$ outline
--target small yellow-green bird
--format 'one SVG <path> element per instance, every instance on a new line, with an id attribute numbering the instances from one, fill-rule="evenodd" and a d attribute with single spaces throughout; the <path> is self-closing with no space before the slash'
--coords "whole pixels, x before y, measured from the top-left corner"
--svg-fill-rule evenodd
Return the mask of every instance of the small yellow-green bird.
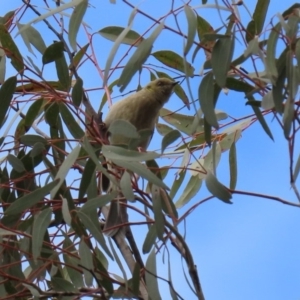
<path id="1" fill-rule="evenodd" d="M 159 115 L 160 110 L 169 99 L 177 82 L 167 78 L 161 78 L 152 81 L 139 91 L 118 102 L 111 107 L 108 114 L 105 119 L 104 122 L 108 128 L 116 120 L 124 120 L 129 122 L 136 127 L 137 131 L 146 130 L 154 131 L 156 121 Z M 127 215 L 124 206 L 119 207 L 118 201 L 111 201 L 110 209 L 105 226 L 105 230 L 123 223 L 127 221 Z M 114 145 L 123 144 L 128 144 L 130 140 L 129 138 L 114 133 L 109 137 L 110 143 Z M 145 151 L 151 141 L 151 135 L 146 139 L 141 141 L 138 147 L 143 148 Z M 114 235 L 119 230 L 112 230 L 110 233 L 106 231 L 107 235 Z M 102 189 L 107 189 L 107 187 Z"/>

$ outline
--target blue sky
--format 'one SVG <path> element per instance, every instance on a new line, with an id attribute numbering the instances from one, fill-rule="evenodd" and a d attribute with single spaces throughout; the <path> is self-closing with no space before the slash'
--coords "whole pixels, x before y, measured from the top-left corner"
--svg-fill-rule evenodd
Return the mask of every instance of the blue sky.
<path id="1" fill-rule="evenodd" d="M 231 300 L 265 300 L 300 299 L 300 261 L 298 251 L 300 244 L 299 232 L 300 224 L 299 212 L 297 208 L 281 204 L 272 200 L 240 195 L 233 195 L 233 205 L 227 205 L 215 198 L 199 206 L 186 220 L 186 239 L 195 260 L 206 299 Z M 258 122 L 242 133 L 242 138 L 237 142 L 238 176 L 237 189 L 245 191 L 277 196 L 290 201 L 297 201 L 289 183 L 289 171 L 288 148 L 281 129 L 273 118 L 268 115 L 267 120 L 274 136 L 274 142 L 267 136 Z M 90 31 L 94 32 L 110 25 L 126 26 L 131 9 L 119 0 L 115 6 L 107 0 L 99 5 L 99 1 L 90 1 L 91 6 L 84 19 L 91 27 Z M 223 110 L 232 116 L 238 118 L 252 113 L 242 94 L 230 92 L 228 95 L 222 94 L 216 108 Z M 157 19 L 169 11 L 171 1 L 147 0 L 130 2 Z M 177 254 L 172 252 L 172 276 L 179 293 L 186 299 L 193 299 L 182 274 L 181 260 Z M 182 53 L 183 39 L 166 31 L 158 39 L 154 46 L 154 51 L 168 49 Z M 104 70 L 106 60 L 113 44 L 98 35 L 94 35 L 93 42 L 99 65 Z M 100 88 L 101 84 L 99 75 L 93 66 L 88 65 L 79 71 L 86 88 Z M 279 12 L 283 11 L 294 3 L 290 1 L 271 1 L 266 23 Z M 218 179 L 225 184 L 229 184 L 228 153 L 224 153 L 218 168 Z M 196 9 L 197 13 L 209 21 L 217 29 L 220 25 L 218 14 L 212 9 Z M 133 29 L 142 34 L 154 23 L 137 14 L 134 20 Z M 210 194 L 203 187 L 197 196 L 185 207 L 179 210 L 179 214 L 183 214 L 188 208 Z M 21 1 L 5 1 L 2 5 L 2 14 L 21 5 Z M 104 91 L 99 89 L 90 94 L 91 101 L 97 110 L 97 104 Z M 191 80 L 193 97 L 197 100 L 197 92 L 201 77 L 197 76 Z M 180 100 L 174 96 L 167 105 L 168 109 L 174 110 L 182 106 Z M 162 256 L 158 256 L 157 261 L 162 274 L 166 276 L 167 264 L 162 264 Z M 56 74 L 50 66 L 45 66 L 48 79 L 54 79 Z M 151 145 L 151 149 L 159 149 L 161 137 L 157 135 Z M 138 84 L 136 75 L 125 92 L 134 90 Z M 81 30 L 78 41 L 83 47 L 87 42 L 85 34 Z M 185 18 L 183 13 L 178 17 L 183 30 L 186 34 Z M 252 13 L 256 1 L 246 0 L 244 2 Z M 150 79 L 148 72 L 143 72 L 141 84 L 147 83 Z M 114 64 L 129 47 L 121 46 Z M 243 20 L 250 20 L 244 9 L 240 7 L 240 12 Z M 44 36 L 47 46 L 56 38 L 52 36 Z M 144 240 L 144 232 L 136 232 L 138 240 Z M 28 13 L 22 22 L 30 21 L 34 16 Z M 168 295 L 168 291 L 164 292 L 166 285 L 161 284 L 161 295 Z M 175 26 L 172 18 L 168 18 L 166 22 L 169 26 Z M 243 51 L 242 43 L 240 43 L 236 56 Z M 181 6 L 183 2 L 175 0 L 175 7 Z M 118 90 L 114 88 L 113 97 L 120 95 Z M 201 1 L 192 1 L 192 6 L 198 6 Z M 204 56 L 201 52 L 199 61 L 204 63 Z M 110 82 L 117 78 L 120 73 L 116 72 Z M 45 28 L 43 24 L 37 23 L 36 28 Z M 202 64 L 198 64 L 195 73 L 199 72 Z M 40 5 L 45 5 L 40 1 L 31 1 Z M 299 143 L 294 151 L 299 154 Z M 228 15 L 222 13 L 224 21 Z M 245 64 L 246 69 L 252 65 Z M 207 3 L 215 4 L 215 0 Z M 189 115 L 193 113 L 185 110 Z"/>

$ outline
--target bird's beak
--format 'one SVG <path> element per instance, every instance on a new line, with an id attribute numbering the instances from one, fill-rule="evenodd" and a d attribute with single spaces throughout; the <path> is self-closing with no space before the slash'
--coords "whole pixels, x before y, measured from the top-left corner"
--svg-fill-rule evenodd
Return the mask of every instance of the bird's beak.
<path id="1" fill-rule="evenodd" d="M 180 81 L 176 81 L 171 84 L 174 86 L 176 86 L 179 82 Z"/>

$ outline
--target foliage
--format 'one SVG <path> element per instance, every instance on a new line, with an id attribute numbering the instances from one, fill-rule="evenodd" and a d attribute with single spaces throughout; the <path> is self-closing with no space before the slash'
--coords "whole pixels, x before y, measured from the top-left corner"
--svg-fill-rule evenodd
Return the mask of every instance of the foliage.
<path id="1" fill-rule="evenodd" d="M 49 8 L 47 13 L 30 2 L 23 0 L 14 11 L 8 12 L 0 19 L 0 51 L 1 151 L 2 155 L 0 172 L 1 196 L 1 299 L 72 296 L 74 300 L 87 295 L 100 299 L 117 298 L 161 299 L 158 284 L 161 280 L 167 282 L 171 299 L 185 299 L 185 295 L 179 295 L 172 281 L 171 259 L 168 255 L 169 277 L 163 280 L 156 268 L 156 253 L 172 246 L 185 262 L 187 285 L 194 293 L 196 299 L 204 299 L 199 277 L 192 253 L 179 227 L 196 207 L 215 197 L 229 205 L 235 192 L 238 178 L 236 144 L 243 132 L 257 122 L 272 140 L 273 136 L 265 117 L 271 114 L 280 125 L 290 150 L 290 181 L 297 197 L 299 195 L 295 184 L 300 168 L 300 156 L 296 161 L 294 150 L 296 134 L 299 129 L 299 103 L 296 99 L 299 83 L 300 44 L 298 34 L 300 5 L 296 4 L 269 20 L 265 20 L 270 1 L 258 0 L 248 24 L 243 22 L 238 15 L 245 5 L 229 5 L 228 1 L 203 1 L 202 5 L 195 6 L 191 1 L 174 5 L 174 1 L 169 1 L 170 11 L 156 19 L 127 0 L 113 2 L 131 9 L 127 25 L 117 27 L 113 18 L 107 26 L 99 29 L 90 27 L 86 16 L 92 8 L 88 0 L 75 0 L 53 6 L 53 2 L 45 1 Z M 162 77 L 170 77 L 180 81 L 175 90 L 179 109 L 170 110 L 165 108 L 161 110 L 157 130 L 161 137 L 161 151 L 141 153 L 135 150 L 109 146 L 102 114 L 95 111 L 110 103 L 117 86 L 122 92 L 134 82 L 136 90 L 140 88 L 140 80 L 146 77 L 151 80 Z M 125 223 L 127 241 L 117 236 L 110 238 L 103 231 L 103 219 L 107 214 L 107 205 L 119 195 L 115 193 L 102 194 L 99 182 L 103 173 L 118 185 L 117 180 L 107 171 L 105 158 L 125 170 L 119 183 L 121 192 L 128 198 L 128 211 L 137 211 L 140 225 L 145 231 L 143 244 L 137 244 Z M 239 92 L 253 112 L 237 119 L 217 108 L 220 95 L 232 91 Z M 222 156 L 228 150 L 230 186 L 223 185 L 217 177 L 217 168 Z M 174 36 L 185 40 L 181 52 L 170 43 L 167 49 L 153 49 L 164 33 L 170 41 Z M 200 13 L 207 4 L 219 14 L 221 26 L 217 29 Z M 130 246 L 129 259 L 121 251 L 130 271 L 127 275 L 114 244 L 120 247 L 128 242 Z M 96 89 L 88 85 L 90 74 L 82 71 L 87 64 L 97 72 L 99 85 Z M 138 15 L 152 22 L 146 30 L 138 32 L 132 29 Z M 100 59 L 94 48 L 100 39 L 109 41 L 110 50 L 102 51 Z M 205 184 L 211 195 L 188 206 Z M 95 89 L 102 96 L 98 108 L 91 105 Z M 121 123 L 119 127 L 134 139 L 137 132 Z M 109 264 L 113 260 L 117 261 L 119 274 L 114 277 Z M 273 197 L 276 201 L 295 206 L 300 205 Z M 159 167 L 158 162 L 165 163 L 165 156 L 169 159 L 164 167 Z M 192 88 L 198 86 L 196 100 Z M 130 177 L 131 172 L 136 174 L 141 178 Z M 145 263 L 140 253 L 147 254 Z M 52 43 L 44 37 L 52 36 Z"/>

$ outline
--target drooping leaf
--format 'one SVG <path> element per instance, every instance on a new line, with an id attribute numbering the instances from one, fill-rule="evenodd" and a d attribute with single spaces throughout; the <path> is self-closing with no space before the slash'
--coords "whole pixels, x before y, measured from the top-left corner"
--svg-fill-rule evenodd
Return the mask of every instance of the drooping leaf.
<path id="1" fill-rule="evenodd" d="M 56 59 L 55 62 L 57 75 L 60 83 L 63 88 L 64 91 L 68 91 L 70 87 L 71 83 L 71 79 L 69 75 L 69 71 L 65 56 L 63 54 L 62 56 Z"/>
<path id="2" fill-rule="evenodd" d="M 233 142 L 230 148 L 229 153 L 229 160 L 230 178 L 230 182 L 229 186 L 231 190 L 235 190 L 237 182 L 237 161 L 236 146 L 235 142 Z"/>
<path id="3" fill-rule="evenodd" d="M 204 114 L 205 118 L 210 125 L 215 127 L 217 130 L 219 126 L 217 120 L 214 107 L 215 106 L 214 99 L 214 84 L 213 75 L 210 71 L 203 78 L 199 87 L 198 93 L 200 104 L 200 106 Z"/>
<path id="4" fill-rule="evenodd" d="M 2 85 L 0 89 L 0 103 L 1 107 L 0 114 L 0 128 L 3 126 L 5 117 L 9 107 L 14 94 L 17 82 L 17 78 L 14 76 L 9 78 L 2 84 Z"/>
<path id="5" fill-rule="evenodd" d="M 182 136 L 178 130 L 172 130 L 171 132 L 167 133 L 164 137 L 162 141 L 161 152 L 162 154 L 166 148 L 175 141 Z"/>
<path id="6" fill-rule="evenodd" d="M 7 57 L 11 59 L 11 63 L 14 68 L 19 72 L 22 73 L 24 68 L 24 65 L 23 58 L 20 52 L 13 39 L 6 28 L 4 24 L 0 24 L 0 41 L 2 45 L 4 51 Z"/>
<path id="7" fill-rule="evenodd" d="M 76 80 L 76 82 L 72 90 L 72 100 L 75 106 L 79 107 L 81 103 L 83 96 L 84 91 L 83 90 L 83 81 L 79 76 Z"/>
<path id="8" fill-rule="evenodd" d="M 188 32 L 186 44 L 185 43 L 184 55 L 187 55 L 191 48 L 194 42 L 194 40 L 197 28 L 197 20 L 196 16 L 194 12 L 190 7 L 189 5 L 184 5 L 184 9 L 185 13 L 188 23 Z"/>
<path id="9" fill-rule="evenodd" d="M 214 74 L 216 81 L 220 87 L 224 87 L 226 86 L 227 74 L 230 68 L 230 67 L 232 60 L 234 48 L 234 35 L 231 37 L 223 38 L 218 40 L 214 46 L 213 48 L 211 61 L 212 65 L 213 74 Z"/>
<path id="10" fill-rule="evenodd" d="M 37 263 L 37 259 L 40 255 L 42 249 L 42 245 L 44 240 L 44 236 L 47 229 L 50 223 L 51 219 L 52 211 L 50 208 L 46 208 L 39 212 L 34 216 L 34 219 L 32 235 L 32 254 L 33 258 Z"/>
<path id="11" fill-rule="evenodd" d="M 86 11 L 88 4 L 88 0 L 83 0 L 77 5 L 76 5 L 72 13 L 69 23 L 69 28 L 68 32 L 69 32 L 68 36 L 69 42 L 74 52 L 75 51 L 77 50 L 76 39 L 79 29 L 80 26 Z"/>
<path id="12" fill-rule="evenodd" d="M 224 185 L 220 183 L 213 173 L 210 171 L 209 170 L 205 180 L 207 188 L 212 194 L 214 196 L 226 203 L 230 204 L 233 203 L 229 200 L 233 197 L 232 196 L 230 192 Z"/>
<path id="13" fill-rule="evenodd" d="M 51 191 L 51 195 L 52 199 L 54 198 L 59 189 L 63 183 L 66 177 L 66 176 L 70 169 L 71 168 L 78 157 L 78 155 L 80 151 L 80 147 L 78 144 L 69 154 L 66 158 L 63 163 L 60 167 L 55 177 L 55 180 L 59 180 L 59 182 Z"/>
<path id="14" fill-rule="evenodd" d="M 202 185 L 202 179 L 201 179 L 197 176 L 191 176 L 189 181 L 186 186 L 182 194 L 179 198 L 175 203 L 176 208 L 180 208 L 182 207 L 186 204 L 197 194 L 200 189 Z"/>
<path id="15" fill-rule="evenodd" d="M 151 299 L 160 300 L 162 299 L 160 295 L 158 285 L 158 281 L 156 269 L 156 260 L 155 249 L 153 249 L 149 255 L 147 260 L 146 263 L 146 271 L 145 276 L 147 284 L 147 290 Z"/>
<path id="16" fill-rule="evenodd" d="M 129 60 L 125 66 L 122 72 L 118 82 L 118 86 L 120 87 L 120 92 L 123 92 L 126 87 L 129 83 L 134 74 L 140 69 L 143 64 L 147 59 L 150 56 L 153 45 L 154 42 L 163 29 L 165 24 L 161 23 L 160 23 L 152 33 L 149 38 L 146 39 L 141 42 L 134 53 Z"/>
<path id="17" fill-rule="evenodd" d="M 81 127 L 79 125 L 76 121 L 72 114 L 64 103 L 60 103 L 59 106 L 59 110 L 65 125 L 66 125 L 68 129 L 74 138 L 79 139 L 81 139 L 85 134 Z"/>
<path id="18" fill-rule="evenodd" d="M 278 72 L 276 66 L 276 47 L 279 36 L 279 34 L 281 30 L 281 26 L 280 21 L 278 24 L 273 27 L 271 32 L 267 43 L 266 58 L 266 68 L 268 77 L 271 81 L 273 85 L 275 84 L 278 76 Z"/>
<path id="19" fill-rule="evenodd" d="M 163 240 L 164 228 L 164 216 L 162 212 L 162 201 L 163 201 L 161 197 L 160 188 L 157 186 L 152 184 L 151 191 L 153 206 L 153 210 L 155 223 L 154 224 L 156 228 L 157 236 L 160 240 Z"/>

